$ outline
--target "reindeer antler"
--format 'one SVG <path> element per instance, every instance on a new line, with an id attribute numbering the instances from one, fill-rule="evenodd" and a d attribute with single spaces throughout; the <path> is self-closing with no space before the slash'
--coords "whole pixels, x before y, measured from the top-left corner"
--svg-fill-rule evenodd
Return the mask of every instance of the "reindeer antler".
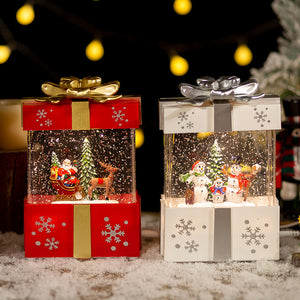
<path id="1" fill-rule="evenodd" d="M 116 169 L 116 168 L 109 164 L 106 164 L 100 161 L 99 160 L 100 165 L 104 167 L 104 168 L 108 170 L 115 169 Z"/>

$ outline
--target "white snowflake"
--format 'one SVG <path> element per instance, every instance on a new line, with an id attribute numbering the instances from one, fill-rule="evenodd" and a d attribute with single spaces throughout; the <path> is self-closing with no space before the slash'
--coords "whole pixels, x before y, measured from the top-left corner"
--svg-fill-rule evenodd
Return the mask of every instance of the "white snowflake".
<path id="1" fill-rule="evenodd" d="M 179 229 L 178 233 L 181 235 L 185 233 L 188 237 L 189 236 L 191 235 L 191 231 L 194 231 L 195 229 L 195 227 L 194 226 L 190 226 L 192 225 L 192 221 L 191 220 L 185 221 L 184 219 L 180 219 L 179 224 L 176 224 L 175 227 Z"/>
<path id="2" fill-rule="evenodd" d="M 104 240 L 109 243 L 114 239 L 115 242 L 118 243 L 121 241 L 120 236 L 124 236 L 125 234 L 125 232 L 124 231 L 120 231 L 121 226 L 117 224 L 113 226 L 115 227 L 114 228 L 109 224 L 108 224 L 104 227 L 106 227 L 107 231 L 102 231 L 102 236 L 106 236 L 108 237 Z"/>
<path id="3" fill-rule="evenodd" d="M 125 113 L 122 112 L 122 110 L 118 110 L 113 111 L 112 119 L 113 117 L 115 120 L 115 122 L 123 121 L 125 116 Z"/>
<path id="4" fill-rule="evenodd" d="M 40 110 L 40 108 L 36 114 L 40 119 L 42 118 L 46 118 L 47 112 L 43 109 Z"/>
<path id="5" fill-rule="evenodd" d="M 256 245 L 260 245 L 261 243 L 260 239 L 261 240 L 264 239 L 265 235 L 260 233 L 259 233 L 261 229 L 259 227 L 255 227 L 253 230 L 250 226 L 245 229 L 246 233 L 244 233 L 242 234 L 242 238 L 246 240 L 246 245 L 252 245 L 253 242 Z"/>
<path id="6" fill-rule="evenodd" d="M 39 232 L 43 232 L 44 230 L 44 228 L 47 233 L 51 233 L 51 228 L 53 229 L 55 226 L 55 224 L 50 224 L 52 220 L 49 216 L 46 220 L 45 220 L 44 216 L 41 216 L 39 217 L 40 221 L 37 221 L 36 220 L 35 225 L 40 227 L 38 229 Z"/>
<path id="7" fill-rule="evenodd" d="M 186 244 L 188 246 L 185 246 L 185 250 L 186 249 L 191 253 L 192 251 L 196 251 L 194 252 L 198 251 L 199 244 L 197 244 L 193 239 L 191 242 L 187 241 Z"/>
<path id="8" fill-rule="evenodd" d="M 49 250 L 57 249 L 59 247 L 57 246 L 59 243 L 59 241 L 55 241 L 55 238 L 52 237 L 51 239 L 47 238 L 46 241 L 45 246 L 49 248 Z"/>
<path id="9" fill-rule="evenodd" d="M 49 127 L 50 126 L 52 125 L 52 120 L 48 119 L 46 120 L 45 121 L 45 125 Z"/>

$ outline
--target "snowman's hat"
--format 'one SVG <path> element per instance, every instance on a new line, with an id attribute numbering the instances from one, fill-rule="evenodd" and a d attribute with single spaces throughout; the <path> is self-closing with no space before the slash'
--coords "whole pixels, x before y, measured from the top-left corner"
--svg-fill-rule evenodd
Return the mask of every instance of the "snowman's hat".
<path id="1" fill-rule="evenodd" d="M 232 156 L 231 160 L 231 164 L 240 165 L 241 165 L 241 160 L 240 156 Z"/>
<path id="2" fill-rule="evenodd" d="M 199 165 L 203 165 L 205 168 L 205 163 L 201 161 L 196 161 L 192 166 L 192 171 L 193 171 L 195 167 L 199 164 Z"/>
<path id="3" fill-rule="evenodd" d="M 298 96 L 289 96 L 282 99 L 283 106 L 287 121 L 283 122 L 282 125 L 285 128 L 296 128 L 300 127 L 300 97 Z"/>

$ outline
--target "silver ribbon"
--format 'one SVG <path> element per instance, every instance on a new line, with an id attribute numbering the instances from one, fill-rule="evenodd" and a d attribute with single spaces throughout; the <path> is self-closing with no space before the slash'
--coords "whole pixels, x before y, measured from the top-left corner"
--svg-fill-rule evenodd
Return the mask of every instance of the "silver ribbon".
<path id="1" fill-rule="evenodd" d="M 225 100 L 236 100 L 242 102 L 247 102 L 251 100 L 260 98 L 264 96 L 264 93 L 255 94 L 258 90 L 259 85 L 256 79 L 251 79 L 241 84 L 240 82 L 240 78 L 235 76 L 223 76 L 218 79 L 217 80 L 209 76 L 205 76 L 197 79 L 197 86 L 189 84 L 183 83 L 179 84 L 179 88 L 183 96 L 184 96 L 188 99 L 181 100 L 177 102 L 182 103 L 188 103 L 201 106 L 204 102 L 208 101 L 212 102 L 216 99 Z"/>
<path id="2" fill-rule="evenodd" d="M 241 102 L 248 102 L 251 100 L 260 98 L 264 96 L 264 93 L 256 94 L 259 86 L 257 80 L 251 79 L 241 84 L 240 82 L 240 78 L 235 76 L 223 76 L 216 80 L 217 79 L 207 76 L 196 79 L 197 86 L 191 85 L 192 84 L 181 83 L 179 86 L 182 95 L 187 98 L 176 102 L 182 104 L 189 104 L 201 106 L 208 101 L 214 103 L 214 132 L 232 131 L 231 116 L 231 104 L 229 100 Z"/>

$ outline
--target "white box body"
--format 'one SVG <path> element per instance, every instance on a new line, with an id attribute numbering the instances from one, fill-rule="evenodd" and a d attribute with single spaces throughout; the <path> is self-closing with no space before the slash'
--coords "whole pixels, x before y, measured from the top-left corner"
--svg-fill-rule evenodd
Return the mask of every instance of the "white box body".
<path id="1" fill-rule="evenodd" d="M 218 261 L 232 260 L 237 261 L 270 260 L 279 260 L 279 206 L 239 206 L 211 205 L 199 207 L 166 207 L 164 198 L 161 201 L 161 253 L 166 261 L 177 262 Z"/>

